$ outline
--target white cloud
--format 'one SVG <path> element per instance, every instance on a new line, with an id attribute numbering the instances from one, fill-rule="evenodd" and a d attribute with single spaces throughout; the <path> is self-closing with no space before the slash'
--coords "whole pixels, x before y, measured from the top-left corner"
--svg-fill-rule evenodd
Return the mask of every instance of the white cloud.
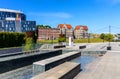
<path id="1" fill-rule="evenodd" d="M 32 12 L 30 13 L 29 14 L 29 15 L 41 17 L 48 17 L 61 18 L 71 18 L 73 16 L 71 14 L 63 12 L 54 12 L 46 13 L 36 12 Z"/>

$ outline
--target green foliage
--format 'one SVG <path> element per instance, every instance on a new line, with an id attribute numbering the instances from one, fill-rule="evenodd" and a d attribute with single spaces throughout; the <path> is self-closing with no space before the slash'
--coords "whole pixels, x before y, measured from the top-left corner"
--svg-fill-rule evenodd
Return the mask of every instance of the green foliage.
<path id="1" fill-rule="evenodd" d="M 91 43 L 102 42 L 103 40 L 99 38 L 90 38 L 88 41 L 88 38 L 83 38 L 85 39 L 74 39 L 74 43 L 86 43 L 90 42 Z M 52 40 L 39 40 L 38 43 L 52 43 Z M 53 40 L 53 43 L 58 43 L 59 38 L 58 40 Z M 66 42 L 68 42 L 68 39 L 66 39 Z M 105 42 L 107 42 L 106 40 Z"/>
<path id="2" fill-rule="evenodd" d="M 100 36 L 101 39 L 105 39 L 105 34 L 103 32 Z"/>
<path id="3" fill-rule="evenodd" d="M 26 51 L 35 49 L 34 48 L 34 42 L 33 38 L 29 38 L 31 37 L 27 38 L 26 37 L 26 41 L 24 49 Z"/>
<path id="4" fill-rule="evenodd" d="M 112 41 L 114 37 L 112 34 L 106 34 L 105 36 L 105 40 L 110 41 Z"/>
<path id="5" fill-rule="evenodd" d="M 66 40 L 66 38 L 64 37 L 59 37 L 58 41 L 59 39 L 59 42 L 65 42 Z"/>
<path id="6" fill-rule="evenodd" d="M 43 28 L 45 26 L 41 25 L 37 25 L 37 28 Z"/>
<path id="7" fill-rule="evenodd" d="M 58 40 L 40 40 L 36 42 L 39 43 L 50 43 L 48 44 L 53 43 L 58 43 Z"/>
<path id="8" fill-rule="evenodd" d="M 104 40 L 109 41 L 113 40 L 114 36 L 111 34 L 106 34 L 102 33 L 100 36 L 100 38 Z"/>
<path id="9" fill-rule="evenodd" d="M 37 36 L 34 31 L 28 31 L 27 30 L 25 39 L 29 37 L 33 38 L 34 42 L 34 44 L 35 42 L 36 44 Z"/>
<path id="10" fill-rule="evenodd" d="M 51 28 L 51 26 L 47 25 L 37 25 L 37 28 Z"/>
<path id="11" fill-rule="evenodd" d="M 24 33 L 20 33 L 10 32 L 0 32 L 0 48 L 9 47 L 13 47 L 20 46 L 26 41 L 24 40 L 25 34 Z"/>
<path id="12" fill-rule="evenodd" d="M 47 25 L 43 26 L 46 28 L 51 28 L 51 26 Z"/>
<path id="13" fill-rule="evenodd" d="M 105 34 L 103 32 L 100 36 L 101 40 L 102 38 L 104 43 L 105 38 Z"/>
<path id="14" fill-rule="evenodd" d="M 61 34 L 60 33 L 58 40 L 60 42 L 65 42 L 66 40 L 65 36 Z"/>
<path id="15" fill-rule="evenodd" d="M 116 35 L 120 35 L 120 34 L 118 34 Z"/>
<path id="16" fill-rule="evenodd" d="M 91 43 L 102 42 L 102 39 L 98 38 L 91 38 L 87 39 L 89 38 L 86 38 L 82 39 L 74 39 L 74 43 L 89 43 L 87 42 Z"/>
<path id="17" fill-rule="evenodd" d="M 24 43 L 29 44 L 34 43 L 34 42 L 33 38 L 29 37 L 30 38 L 26 38 L 26 42 Z"/>

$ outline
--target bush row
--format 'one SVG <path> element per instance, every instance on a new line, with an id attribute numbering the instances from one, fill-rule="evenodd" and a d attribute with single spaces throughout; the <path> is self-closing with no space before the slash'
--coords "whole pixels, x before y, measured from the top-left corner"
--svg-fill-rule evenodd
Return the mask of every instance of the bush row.
<path id="1" fill-rule="evenodd" d="M 0 32 L 0 48 L 7 47 L 12 47 L 21 46 L 24 42 L 25 44 L 25 40 L 24 37 L 25 39 L 25 34 L 23 33 L 17 33 L 13 32 L 15 33 L 11 32 Z"/>

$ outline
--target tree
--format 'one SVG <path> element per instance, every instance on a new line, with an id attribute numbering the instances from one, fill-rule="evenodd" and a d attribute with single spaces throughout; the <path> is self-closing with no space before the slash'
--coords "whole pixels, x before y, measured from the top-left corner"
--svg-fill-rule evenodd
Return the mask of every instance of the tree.
<path id="1" fill-rule="evenodd" d="M 113 40 L 114 37 L 113 34 L 106 34 L 102 33 L 100 36 L 101 40 L 102 38 L 104 43 L 104 40 L 109 41 Z"/>
<path id="2" fill-rule="evenodd" d="M 44 26 L 42 25 L 38 25 L 35 27 L 40 28 L 44 28 Z"/>
<path id="3" fill-rule="evenodd" d="M 101 40 L 102 38 L 104 43 L 105 38 L 105 34 L 103 32 L 100 36 Z"/>
<path id="4" fill-rule="evenodd" d="M 113 34 L 106 34 L 105 36 L 105 40 L 110 41 L 112 41 L 114 37 Z"/>
<path id="5" fill-rule="evenodd" d="M 25 46 L 24 50 L 25 48 L 25 51 L 33 50 L 34 48 L 34 42 L 33 38 L 29 37 L 27 39 L 26 37 L 26 42 Z"/>
<path id="6" fill-rule="evenodd" d="M 45 25 L 44 28 L 51 28 L 51 26 L 47 25 Z"/>
<path id="7" fill-rule="evenodd" d="M 51 26 L 47 25 L 37 25 L 37 28 L 51 28 Z"/>

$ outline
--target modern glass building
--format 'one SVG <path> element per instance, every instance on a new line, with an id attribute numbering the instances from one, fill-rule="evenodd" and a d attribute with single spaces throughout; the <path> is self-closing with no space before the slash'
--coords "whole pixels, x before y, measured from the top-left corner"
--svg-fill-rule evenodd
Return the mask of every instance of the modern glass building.
<path id="1" fill-rule="evenodd" d="M 36 21 L 28 21 L 26 20 L 26 16 L 23 12 L 15 10 L 5 9 L 1 9 L 0 7 L 0 31 L 1 31 L 5 32 L 3 31 L 11 32 L 22 32 L 31 31 L 35 31 L 36 27 Z"/>

